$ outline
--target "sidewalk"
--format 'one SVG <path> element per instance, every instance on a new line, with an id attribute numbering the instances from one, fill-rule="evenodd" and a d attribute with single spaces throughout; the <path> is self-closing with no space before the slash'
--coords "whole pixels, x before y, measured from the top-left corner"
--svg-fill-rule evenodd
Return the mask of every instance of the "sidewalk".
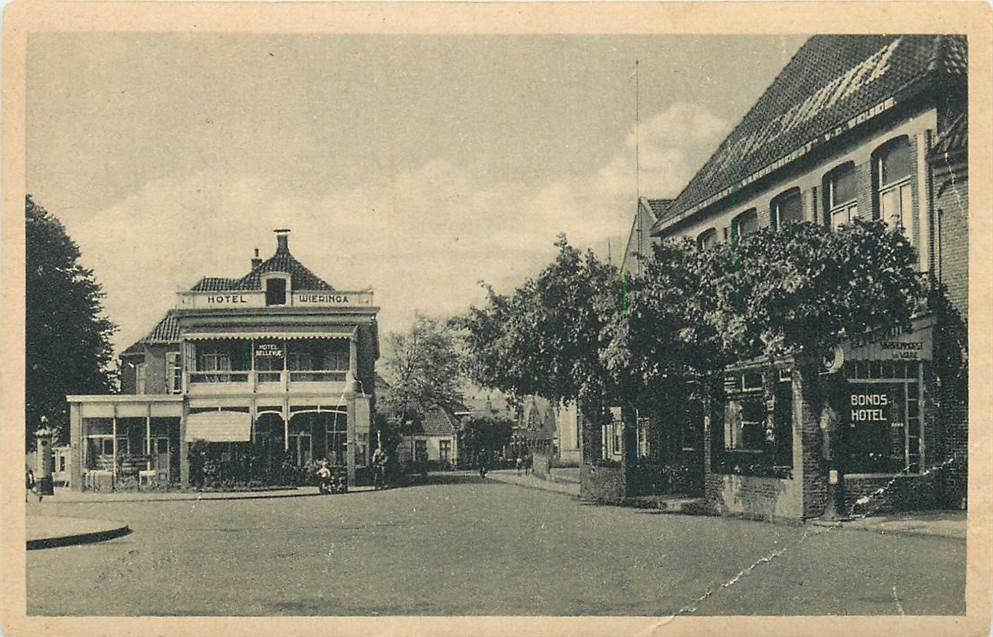
<path id="1" fill-rule="evenodd" d="M 875 532 L 882 534 L 920 535 L 965 540 L 967 524 L 967 511 L 945 511 L 887 514 L 853 519 L 849 521 L 833 522 L 814 520 L 809 523 L 815 526 Z"/>
<path id="2" fill-rule="evenodd" d="M 46 502 L 61 503 L 110 503 L 166 501 L 191 501 L 285 498 L 319 496 L 318 489 L 315 485 L 295 488 L 232 492 L 166 491 L 153 491 L 79 492 L 57 487 L 54 496 L 46 496 L 41 506 Z M 348 494 L 373 491 L 373 486 L 353 486 L 348 489 Z"/>
<path id="3" fill-rule="evenodd" d="M 536 477 L 532 474 L 528 475 L 518 475 L 516 470 L 511 469 L 509 470 L 492 470 L 487 473 L 487 477 L 496 481 L 519 486 L 559 493 L 575 497 L 579 497 L 579 486 L 578 482 L 565 481 L 547 481 Z"/>
<path id="4" fill-rule="evenodd" d="M 28 515 L 26 519 L 26 548 L 30 550 L 102 541 L 125 535 L 130 532 L 128 525 L 120 522 L 78 518 L 35 515 Z"/>

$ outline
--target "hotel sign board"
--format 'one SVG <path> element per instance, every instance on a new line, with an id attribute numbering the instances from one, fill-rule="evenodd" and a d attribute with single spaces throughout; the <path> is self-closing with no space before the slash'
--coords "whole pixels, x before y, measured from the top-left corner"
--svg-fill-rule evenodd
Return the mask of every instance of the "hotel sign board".
<path id="1" fill-rule="evenodd" d="M 933 360 L 932 326 L 928 325 L 911 331 L 906 332 L 899 330 L 868 335 L 858 339 L 852 339 L 852 343 L 845 348 L 845 360 L 911 361 L 926 360 Z"/>
<path id="2" fill-rule="evenodd" d="M 266 296 L 264 292 L 252 290 L 250 291 L 201 292 L 182 292 L 178 294 L 177 307 L 182 309 L 253 308 L 266 308 Z M 348 291 L 335 292 L 325 291 L 294 291 L 289 296 L 289 303 L 278 307 L 369 307 L 373 305 L 373 293 L 367 290 L 354 292 Z"/>

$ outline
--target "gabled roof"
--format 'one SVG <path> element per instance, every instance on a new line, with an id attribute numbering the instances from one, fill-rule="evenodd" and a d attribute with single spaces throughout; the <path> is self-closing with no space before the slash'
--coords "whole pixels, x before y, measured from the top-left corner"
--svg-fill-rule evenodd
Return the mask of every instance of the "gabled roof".
<path id="1" fill-rule="evenodd" d="M 229 291 L 258 290 L 262 289 L 262 275 L 269 272 L 284 272 L 289 273 L 291 281 L 290 285 L 293 290 L 314 290 L 333 291 L 333 287 L 311 271 L 294 257 L 288 250 L 280 247 L 273 256 L 252 268 L 249 273 L 240 278 L 204 277 L 192 287 L 191 291 Z"/>
<path id="2" fill-rule="evenodd" d="M 134 343 L 122 352 L 121 356 L 140 353 L 144 344 L 172 344 L 179 343 L 179 325 L 175 314 L 171 309 L 153 328 L 148 334 Z"/>
<path id="3" fill-rule="evenodd" d="M 967 72 L 967 54 L 965 38 L 961 36 L 925 35 L 824 35 L 812 37 L 803 45 L 751 109 L 664 213 L 663 221 L 688 215 L 721 199 L 807 153 L 814 147 L 875 116 L 873 109 L 882 111 L 915 95 L 933 81 L 947 79 L 964 80 Z"/>
<path id="4" fill-rule="evenodd" d="M 641 199 L 648 210 L 654 216 L 655 220 L 661 218 L 664 213 L 672 202 L 674 199 L 660 199 L 656 198 L 652 199 L 643 197 Z"/>
<path id="5" fill-rule="evenodd" d="M 410 433 L 418 435 L 426 435 L 449 436 L 453 435 L 458 429 L 458 420 L 446 409 L 442 407 L 436 407 L 427 410 L 421 423 Z"/>
<path id="6" fill-rule="evenodd" d="M 968 146 L 968 119 L 966 113 L 962 113 L 951 122 L 944 131 L 942 131 L 936 139 L 929 154 L 932 159 L 936 159 L 944 157 L 967 150 Z"/>

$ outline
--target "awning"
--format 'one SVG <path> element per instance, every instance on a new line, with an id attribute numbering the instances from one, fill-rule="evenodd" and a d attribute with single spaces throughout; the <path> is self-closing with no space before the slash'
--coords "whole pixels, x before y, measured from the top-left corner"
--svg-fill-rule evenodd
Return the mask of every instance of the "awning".
<path id="1" fill-rule="evenodd" d="M 182 334 L 181 339 L 188 340 L 258 339 L 265 340 L 289 340 L 312 339 L 350 339 L 356 334 L 356 327 L 339 330 L 331 330 L 307 332 L 255 331 L 194 332 Z"/>
<path id="2" fill-rule="evenodd" d="M 251 428 L 250 414 L 243 412 L 221 411 L 210 411 L 190 414 L 186 417 L 186 427 L 185 442 L 191 442 L 201 440 L 209 442 L 246 442 L 250 440 Z"/>

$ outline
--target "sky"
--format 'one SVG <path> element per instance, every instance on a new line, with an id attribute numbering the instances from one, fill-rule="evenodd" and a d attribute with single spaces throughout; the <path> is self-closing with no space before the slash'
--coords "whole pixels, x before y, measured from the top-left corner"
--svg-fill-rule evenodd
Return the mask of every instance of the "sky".
<path id="1" fill-rule="evenodd" d="M 481 280 L 507 293 L 553 258 L 556 235 L 564 232 L 572 243 L 617 260 L 634 214 L 637 195 L 675 197 L 806 39 L 801 36 L 464 36 L 48 33 L 30 35 L 27 60 L 27 186 L 35 201 L 62 221 L 106 293 L 106 313 L 120 328 L 113 341 L 118 352 L 147 333 L 175 302 L 175 292 L 190 288 L 201 276 L 242 277 L 256 246 L 266 258 L 275 250 L 274 227 L 290 227 L 289 248 L 304 264 L 339 290 L 374 289 L 382 333 L 405 329 L 416 312 L 445 317 L 485 301 Z M 640 121 L 636 133 L 636 58 Z"/>

